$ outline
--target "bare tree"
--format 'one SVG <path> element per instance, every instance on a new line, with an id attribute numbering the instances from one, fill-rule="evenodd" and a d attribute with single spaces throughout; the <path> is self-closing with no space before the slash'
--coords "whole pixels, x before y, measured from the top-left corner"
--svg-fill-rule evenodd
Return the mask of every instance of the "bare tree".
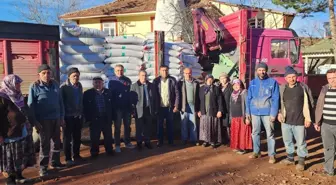
<path id="1" fill-rule="evenodd" d="M 321 37 L 320 38 L 324 36 L 324 31 L 323 24 L 321 22 L 317 21 L 311 21 L 306 23 L 309 23 L 299 29 L 299 32 L 303 35 L 311 39 L 310 40 L 313 44 L 313 39 L 317 37 Z"/>
<path id="2" fill-rule="evenodd" d="M 33 22 L 37 23 L 46 24 L 48 23 L 59 24 L 62 22 L 59 17 L 64 14 L 70 12 L 75 11 L 80 9 L 86 1 L 84 0 L 15 0 L 13 3 L 15 10 L 19 12 L 19 16 L 25 21 Z"/>
<path id="3" fill-rule="evenodd" d="M 329 7 L 328 5 L 330 20 L 330 26 L 333 43 L 334 54 L 334 58 L 336 62 L 336 57 L 335 53 L 336 49 L 336 24 L 335 15 L 334 6 L 335 8 L 334 4 L 334 0 L 329 0 L 329 5 L 328 3 Z"/>

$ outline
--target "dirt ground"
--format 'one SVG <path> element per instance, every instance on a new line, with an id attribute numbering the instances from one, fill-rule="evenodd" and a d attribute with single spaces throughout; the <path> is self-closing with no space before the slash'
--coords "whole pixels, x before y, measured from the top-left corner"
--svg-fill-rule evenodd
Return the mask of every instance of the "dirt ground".
<path id="1" fill-rule="evenodd" d="M 222 146 L 216 149 L 193 146 L 182 146 L 179 141 L 175 141 L 177 145 L 173 147 L 167 146 L 160 148 L 154 147 L 151 151 L 145 148 L 140 152 L 135 149 L 128 149 L 122 148 L 122 152 L 111 157 L 105 156 L 103 147 L 101 150 L 102 153 L 97 160 L 89 160 L 89 148 L 86 146 L 82 147 L 82 156 L 87 158 L 87 161 L 82 164 L 66 169 L 59 171 L 52 171 L 49 178 L 41 180 L 38 176 L 38 168 L 31 168 L 24 171 L 25 177 L 35 178 L 35 184 L 43 184 L 54 185 L 58 184 L 77 185 L 110 185 L 114 184 L 123 185 L 139 184 L 143 185 L 162 184 L 173 185 L 171 184 L 202 185 L 214 184 L 239 185 L 257 185 L 261 184 L 270 185 L 327 185 L 336 184 L 336 177 L 327 177 L 320 174 L 322 168 L 323 158 L 323 150 L 321 140 L 318 133 L 311 128 L 308 133 L 309 156 L 307 162 L 307 170 L 304 172 L 297 172 L 294 166 L 284 166 L 279 163 L 272 165 L 268 163 L 265 140 L 262 141 L 263 152 L 263 157 L 259 159 L 253 160 L 249 159 L 248 154 L 242 155 L 238 155 L 232 152 L 228 147 Z M 277 138 L 277 156 L 278 160 L 284 159 L 286 154 L 283 145 L 282 139 L 279 135 Z M 0 184 L 4 184 L 4 179 L 0 178 Z M 154 140 L 152 145 L 155 146 Z"/>

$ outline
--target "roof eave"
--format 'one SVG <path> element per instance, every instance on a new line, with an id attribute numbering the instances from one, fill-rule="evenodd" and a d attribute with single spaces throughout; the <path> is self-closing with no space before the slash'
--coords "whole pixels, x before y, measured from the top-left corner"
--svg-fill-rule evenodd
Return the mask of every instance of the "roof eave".
<path id="1" fill-rule="evenodd" d="M 148 11 L 146 12 L 138 12 L 132 13 L 116 14 L 101 15 L 85 16 L 73 16 L 75 17 L 68 16 L 70 17 L 64 16 L 60 16 L 61 19 L 66 20 L 77 20 L 82 19 L 99 18 L 109 17 L 124 16 L 131 16 L 146 15 L 155 14 L 155 11 Z"/>

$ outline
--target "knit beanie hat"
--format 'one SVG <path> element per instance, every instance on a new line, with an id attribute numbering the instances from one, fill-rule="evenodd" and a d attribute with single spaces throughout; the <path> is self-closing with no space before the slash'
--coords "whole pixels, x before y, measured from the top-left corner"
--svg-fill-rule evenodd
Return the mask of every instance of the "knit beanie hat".
<path id="1" fill-rule="evenodd" d="M 205 80 L 206 81 L 208 81 L 206 80 L 210 78 L 214 79 L 213 75 L 210 74 L 206 75 Z"/>
<path id="2" fill-rule="evenodd" d="M 268 70 L 268 65 L 265 63 L 261 62 L 257 64 L 256 69 L 260 68 L 264 68 L 267 72 Z"/>
<path id="3" fill-rule="evenodd" d="M 46 64 L 43 64 L 39 66 L 38 69 L 38 73 L 39 73 L 45 70 L 51 70 L 50 66 Z"/>
<path id="4" fill-rule="evenodd" d="M 290 74 L 294 74 L 297 75 L 297 71 L 291 66 L 287 66 L 285 69 L 285 74 L 284 75 L 285 77 Z"/>
<path id="5" fill-rule="evenodd" d="M 79 70 L 77 69 L 79 68 L 73 67 L 69 69 L 68 72 L 68 76 L 69 78 L 71 74 L 75 73 L 79 73 L 80 74 Z"/>

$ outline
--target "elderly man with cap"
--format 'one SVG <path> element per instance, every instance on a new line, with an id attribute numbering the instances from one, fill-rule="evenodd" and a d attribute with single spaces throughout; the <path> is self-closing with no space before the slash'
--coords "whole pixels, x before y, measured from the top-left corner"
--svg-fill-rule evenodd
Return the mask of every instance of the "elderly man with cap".
<path id="1" fill-rule="evenodd" d="M 248 95 L 246 101 L 246 117 L 247 121 L 252 121 L 252 126 L 253 154 L 249 157 L 252 159 L 258 158 L 261 156 L 260 151 L 260 142 L 261 124 L 263 124 L 265 128 L 267 136 L 268 153 L 269 157 L 269 163 L 274 164 L 276 161 L 275 155 L 276 155 L 275 147 L 274 128 L 274 123 L 278 113 L 279 109 L 279 86 L 277 82 L 273 79 L 268 77 L 267 72 L 268 68 L 267 64 L 263 63 L 259 63 L 256 67 L 257 78 L 256 78 L 250 82 L 248 90 Z"/>
<path id="2" fill-rule="evenodd" d="M 295 168 L 299 171 L 303 171 L 305 168 L 305 157 L 308 155 L 307 144 L 305 140 L 306 134 L 306 128 L 310 127 L 313 119 L 312 116 L 314 114 L 312 110 L 314 101 L 311 91 L 307 85 L 301 82 L 298 82 L 297 79 L 298 73 L 290 66 L 286 67 L 285 76 L 287 83 L 280 86 L 280 92 L 281 108 L 278 114 L 278 119 L 282 124 L 282 134 L 287 154 L 287 158 L 280 163 L 287 165 L 295 165 L 294 155 L 295 149 L 293 138 L 294 136 L 297 147 L 298 163 Z"/>
<path id="3" fill-rule="evenodd" d="M 83 89 L 81 84 L 79 81 L 80 73 L 77 68 L 70 68 L 68 71 L 68 80 L 61 85 L 61 90 L 65 112 L 65 122 L 66 126 L 63 130 L 63 148 L 65 155 L 65 160 L 67 165 L 70 166 L 74 164 L 74 162 L 80 162 L 82 159 L 80 155 L 81 133 L 82 126 L 83 106 L 82 99 L 83 101 Z"/>
<path id="4" fill-rule="evenodd" d="M 91 154 L 91 158 L 94 159 L 98 156 L 99 152 L 99 148 L 100 136 L 103 132 L 104 140 L 104 144 L 105 150 L 107 155 L 111 156 L 113 155 L 112 136 L 112 121 L 115 115 L 114 108 L 114 97 L 109 89 L 104 88 L 104 83 L 102 77 L 93 77 L 93 88 L 88 90 L 84 92 L 83 99 L 83 106 L 85 119 L 89 124 L 90 130 L 91 148 L 90 152 Z"/>
<path id="5" fill-rule="evenodd" d="M 223 109 L 221 96 L 218 86 L 213 85 L 214 79 L 213 75 L 208 74 L 205 79 L 205 85 L 200 88 L 199 96 L 200 102 L 200 111 L 197 113 L 200 118 L 200 133 L 199 140 L 204 141 L 203 147 L 208 147 L 211 143 L 212 148 L 216 148 L 220 144 L 222 143 L 221 127 L 220 120 L 219 120 L 222 116 Z"/>
<path id="6" fill-rule="evenodd" d="M 223 109 L 224 113 L 223 112 L 223 117 L 221 118 L 222 130 L 223 144 L 227 144 L 230 145 L 230 134 L 231 136 L 230 129 L 230 120 L 229 116 L 230 108 L 230 101 L 231 95 L 233 91 L 233 88 L 230 82 L 230 79 L 227 73 L 221 73 L 221 74 L 219 77 L 220 84 L 219 87 L 221 93 Z"/>
<path id="7" fill-rule="evenodd" d="M 49 155 L 51 152 L 51 167 L 57 169 L 65 168 L 64 166 L 60 161 L 60 126 L 64 126 L 64 109 L 62 97 L 60 89 L 58 83 L 51 78 L 51 69 L 47 64 L 43 64 L 38 67 L 38 71 L 39 79 L 33 83 L 30 87 L 28 99 L 28 105 L 32 113 L 33 124 L 36 128 L 41 140 L 40 143 L 40 176 L 46 176 L 49 162 Z M 52 146 L 50 141 L 52 141 Z"/>

